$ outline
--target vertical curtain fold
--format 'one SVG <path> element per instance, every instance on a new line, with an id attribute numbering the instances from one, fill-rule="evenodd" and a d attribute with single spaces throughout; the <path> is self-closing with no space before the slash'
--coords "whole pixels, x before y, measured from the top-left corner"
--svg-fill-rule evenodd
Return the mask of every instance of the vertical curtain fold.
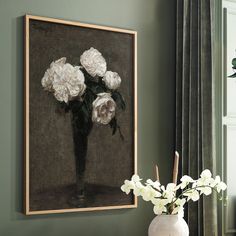
<path id="1" fill-rule="evenodd" d="M 196 179 L 204 168 L 208 168 L 214 172 L 213 132 L 212 91 L 213 87 L 212 70 L 212 26 L 211 16 L 212 18 L 213 1 L 209 0 L 177 0 L 177 18 L 176 73 L 176 148 L 180 153 L 182 157 L 182 175 L 186 174 L 191 176 Z M 216 224 L 216 215 L 213 203 L 213 198 L 208 197 L 198 202 L 194 202 L 189 203 L 185 213 L 185 217 L 189 225 L 191 236 L 210 236 L 217 235 Z"/>

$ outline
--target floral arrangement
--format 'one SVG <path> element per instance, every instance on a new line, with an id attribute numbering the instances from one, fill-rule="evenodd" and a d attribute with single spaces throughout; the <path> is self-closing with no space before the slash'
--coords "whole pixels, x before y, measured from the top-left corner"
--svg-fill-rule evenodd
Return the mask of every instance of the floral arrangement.
<path id="1" fill-rule="evenodd" d="M 76 122 L 81 134 L 88 135 L 92 127 L 92 123 L 96 123 L 104 125 L 110 124 L 110 126 L 113 130 L 112 134 L 115 134 L 117 129 L 120 131 L 121 138 L 123 139 L 116 117 L 116 112 L 117 108 L 125 109 L 125 102 L 118 89 L 121 83 L 121 79 L 118 73 L 107 70 L 107 65 L 106 61 L 100 52 L 92 46 L 90 49 L 85 51 L 80 57 L 80 65 L 74 66 L 66 62 L 66 58 L 64 57 L 52 62 L 42 78 L 41 83 L 45 91 L 52 93 L 63 109 L 67 112 L 71 110 L 76 116 Z"/>
<path id="2" fill-rule="evenodd" d="M 175 183 L 170 183 L 165 186 L 161 185 L 158 180 L 154 181 L 150 179 L 147 180 L 145 184 L 142 184 L 140 177 L 137 175 L 132 176 L 131 180 L 125 180 L 123 185 L 121 186 L 121 190 L 127 194 L 132 190 L 135 196 L 141 196 L 144 201 L 150 201 L 154 206 L 153 210 L 156 215 L 167 214 L 171 214 L 173 215 L 178 214 L 183 217 L 184 211 L 184 205 L 190 200 L 194 201 L 198 201 L 201 195 L 210 195 L 214 191 L 218 193 L 222 193 L 227 187 L 225 183 L 221 181 L 220 176 L 212 177 L 210 170 L 206 169 L 200 174 L 200 178 L 196 180 L 187 175 L 185 175 L 180 179 L 180 183 L 178 185 Z"/>
<path id="3" fill-rule="evenodd" d="M 230 78 L 235 78 L 236 76 L 236 70 L 235 72 L 236 68 L 236 58 L 233 58 L 232 61 L 232 68 L 234 72 L 232 75 L 228 76 Z"/>

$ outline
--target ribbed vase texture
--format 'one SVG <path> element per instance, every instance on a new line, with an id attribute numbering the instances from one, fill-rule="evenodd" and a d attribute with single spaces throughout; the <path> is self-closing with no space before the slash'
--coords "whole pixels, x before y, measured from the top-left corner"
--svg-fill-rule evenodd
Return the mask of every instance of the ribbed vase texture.
<path id="1" fill-rule="evenodd" d="M 159 215 L 161 216 L 156 216 L 151 223 L 149 227 L 148 236 L 189 236 L 189 229 L 187 224 L 185 220 L 181 217 L 177 215 Z"/>

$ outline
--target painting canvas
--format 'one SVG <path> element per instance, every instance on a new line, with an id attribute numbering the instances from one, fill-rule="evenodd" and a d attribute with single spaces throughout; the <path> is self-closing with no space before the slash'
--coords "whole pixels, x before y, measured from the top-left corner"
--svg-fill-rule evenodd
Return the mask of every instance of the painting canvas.
<path id="1" fill-rule="evenodd" d="M 137 199 L 132 195 L 126 195 L 119 189 L 124 180 L 129 178 L 136 172 L 137 164 L 137 96 L 136 59 L 137 35 L 135 31 L 36 16 L 25 15 L 25 111 L 25 132 L 24 136 L 25 154 L 25 213 L 29 215 L 67 212 L 130 208 L 137 206 Z"/>

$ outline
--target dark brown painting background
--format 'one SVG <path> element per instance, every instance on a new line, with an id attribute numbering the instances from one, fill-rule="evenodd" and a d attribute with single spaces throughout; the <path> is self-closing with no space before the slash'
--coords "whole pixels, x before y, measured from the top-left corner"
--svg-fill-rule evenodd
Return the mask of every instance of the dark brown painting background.
<path id="1" fill-rule="evenodd" d="M 95 125 L 89 137 L 86 177 L 86 182 L 92 186 L 105 186 L 104 190 L 95 190 L 96 194 L 90 202 L 88 207 L 105 206 L 129 204 L 133 204 L 133 198 L 124 194 L 120 191 L 120 187 L 124 180 L 130 177 L 134 171 L 134 101 L 133 80 L 134 76 L 133 72 L 134 68 L 133 63 L 133 35 L 129 34 L 100 30 L 40 21 L 34 20 L 30 20 L 30 111 L 30 210 L 42 210 L 71 208 L 67 203 L 68 197 L 71 193 L 75 179 L 75 170 L 73 149 L 72 130 L 70 116 L 72 114 L 61 114 L 56 112 L 57 102 L 53 95 L 44 91 L 41 85 L 41 80 L 50 63 L 62 57 L 66 57 L 68 63 L 75 65 L 79 64 L 80 56 L 83 52 L 91 47 L 98 49 L 103 55 L 107 62 L 108 70 L 117 71 L 122 79 L 120 91 L 125 99 L 127 107 L 125 111 L 117 111 L 117 117 L 125 139 L 124 143 L 120 138 L 118 133 L 112 137 L 110 126 Z"/>

